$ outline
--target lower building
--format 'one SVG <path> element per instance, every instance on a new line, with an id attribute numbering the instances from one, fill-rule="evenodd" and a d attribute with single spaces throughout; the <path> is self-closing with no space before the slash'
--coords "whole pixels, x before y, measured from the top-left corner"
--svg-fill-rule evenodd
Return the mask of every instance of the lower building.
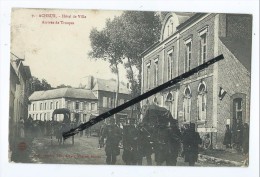
<path id="1" fill-rule="evenodd" d="M 82 81 L 81 85 L 86 89 L 91 90 L 98 100 L 98 114 L 101 114 L 110 110 L 116 107 L 116 105 L 121 105 L 122 104 L 132 99 L 131 95 L 131 91 L 129 87 L 129 84 L 126 84 L 122 82 L 119 83 L 118 102 L 117 104 L 115 103 L 116 97 L 116 95 L 117 81 L 113 79 L 106 80 L 106 79 L 95 78 L 92 76 L 87 76 Z M 137 112 L 135 107 L 134 106 L 126 109 L 116 114 L 117 122 L 124 122 L 128 118 L 137 118 Z"/>
<path id="2" fill-rule="evenodd" d="M 60 88 L 56 89 L 42 91 L 36 91 L 29 97 L 30 103 L 28 110 L 31 117 L 35 120 L 47 121 L 52 120 L 62 121 L 64 115 L 57 115 L 56 117 L 52 117 L 52 114 L 55 109 L 64 108 L 68 108 L 71 113 L 71 121 L 84 122 L 88 121 L 93 114 L 96 115 L 98 114 L 98 106 L 97 108 L 98 101 L 95 95 L 90 91 L 85 89 L 67 88 Z"/>

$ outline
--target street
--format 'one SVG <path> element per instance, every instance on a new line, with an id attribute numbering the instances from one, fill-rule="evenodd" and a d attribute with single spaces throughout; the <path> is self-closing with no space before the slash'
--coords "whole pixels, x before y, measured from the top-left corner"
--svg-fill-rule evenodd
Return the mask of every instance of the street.
<path id="1" fill-rule="evenodd" d="M 15 161 L 19 162 L 38 163 L 61 164 L 96 164 L 101 165 L 105 164 L 106 155 L 105 154 L 104 148 L 98 149 L 98 138 L 93 136 L 88 137 L 84 136 L 80 137 L 79 135 L 75 135 L 75 142 L 72 146 L 72 139 L 70 138 L 66 140 L 64 144 L 59 145 L 58 141 L 55 139 L 53 139 L 53 143 L 51 144 L 51 136 L 43 136 L 37 137 L 32 139 L 31 143 L 29 143 L 26 150 L 19 149 L 16 156 L 16 160 Z M 227 164 L 222 164 L 218 163 L 216 164 L 203 160 L 199 160 L 195 166 L 227 166 Z M 117 160 L 116 165 L 123 165 L 125 164 L 122 159 L 123 150 L 121 149 L 120 155 L 117 156 Z M 185 163 L 183 158 L 179 157 L 178 159 L 177 166 L 188 166 L 188 163 Z M 143 165 L 147 165 L 146 159 L 144 157 L 143 161 Z M 152 164 L 155 165 L 154 156 L 152 156 L 153 162 Z"/>

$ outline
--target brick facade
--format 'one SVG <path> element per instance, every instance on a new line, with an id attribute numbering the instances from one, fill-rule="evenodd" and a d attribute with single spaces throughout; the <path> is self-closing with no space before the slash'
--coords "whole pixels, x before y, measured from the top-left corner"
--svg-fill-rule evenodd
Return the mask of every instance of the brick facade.
<path id="1" fill-rule="evenodd" d="M 169 13 L 165 18 L 162 24 L 162 35 L 160 41 L 143 52 L 142 93 L 143 93 L 191 69 L 196 67 L 202 63 L 223 53 L 225 60 L 215 64 L 169 88 L 152 96 L 146 100 L 142 101 L 142 105 L 155 103 L 170 110 L 174 118 L 178 120 L 180 126 L 187 123 L 193 122 L 197 125 L 197 130 L 202 136 L 209 133 L 212 137 L 214 148 L 222 148 L 222 144 L 225 131 L 226 124 L 232 124 L 233 104 L 234 98 L 243 99 L 242 112 L 243 122 L 249 122 L 250 84 L 250 69 L 244 65 L 250 66 L 251 58 L 247 57 L 241 58 L 231 52 L 228 47 L 223 44 L 221 39 L 231 45 L 236 51 L 240 50 L 238 46 L 231 42 L 234 38 L 239 38 L 242 42 L 250 39 L 252 23 L 252 17 L 247 15 L 219 14 L 190 14 L 192 15 Z M 175 19 L 173 26 L 177 26 L 173 33 L 166 38 L 165 25 L 168 25 L 167 19 Z M 219 96 L 220 87 L 227 92 L 224 98 L 220 101 Z M 187 18 L 185 22 L 180 23 L 181 19 Z M 245 48 L 245 53 L 252 52 Z M 201 85 L 203 85 L 203 91 L 199 90 Z M 154 69 L 157 65 L 158 73 Z M 156 83 L 156 76 L 158 78 Z"/>

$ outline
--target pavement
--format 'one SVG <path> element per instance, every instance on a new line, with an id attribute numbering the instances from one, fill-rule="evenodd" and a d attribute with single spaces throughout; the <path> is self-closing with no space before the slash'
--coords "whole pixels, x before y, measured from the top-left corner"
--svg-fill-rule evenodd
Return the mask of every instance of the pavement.
<path id="1" fill-rule="evenodd" d="M 11 161 L 15 162 L 30 163 L 67 164 L 89 164 L 104 165 L 106 156 L 105 153 L 104 148 L 98 149 L 98 138 L 93 136 L 89 137 L 76 135 L 74 146 L 72 143 L 71 138 L 67 139 L 63 145 L 59 145 L 59 144 L 55 138 L 52 143 L 50 137 L 46 136 L 36 137 L 30 140 L 19 140 L 17 146 L 13 148 L 13 153 Z M 206 150 L 199 153 L 199 159 L 195 166 L 200 166 L 207 167 L 205 166 L 217 167 L 222 166 L 239 167 L 243 166 L 244 156 L 236 152 L 232 152 L 220 150 Z M 184 161 L 183 157 L 179 157 L 177 161 L 177 166 L 189 166 Z M 121 149 L 120 155 L 117 157 L 117 161 L 116 165 L 124 165 L 124 163 L 121 157 L 122 157 L 123 150 Z M 143 165 L 147 165 L 145 157 L 143 160 Z M 153 165 L 157 165 L 156 164 L 153 159 Z M 24 148 L 24 143 L 26 144 L 26 148 Z M 154 156 L 151 157 L 154 159 Z"/>
<path id="2" fill-rule="evenodd" d="M 210 163 L 214 163 L 218 164 L 223 163 L 221 164 L 226 164 L 228 165 L 241 167 L 241 166 L 245 167 L 249 165 L 247 164 L 246 166 L 245 162 L 246 158 L 241 152 L 237 152 L 236 150 L 232 149 L 220 150 L 222 149 L 211 149 L 209 150 L 205 150 L 200 152 L 199 157 L 199 161 L 206 161 Z"/>

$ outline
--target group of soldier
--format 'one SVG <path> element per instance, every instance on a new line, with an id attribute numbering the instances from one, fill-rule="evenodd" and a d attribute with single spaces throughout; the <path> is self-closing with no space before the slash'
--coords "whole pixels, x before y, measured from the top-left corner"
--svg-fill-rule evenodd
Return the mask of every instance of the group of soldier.
<path id="1" fill-rule="evenodd" d="M 249 149 L 249 125 L 246 123 L 243 124 L 241 119 L 236 119 L 238 120 L 235 120 L 233 125 L 231 130 L 229 126 L 230 125 L 226 125 L 226 129 L 223 143 L 226 147 L 227 148 L 231 148 L 235 149 L 244 154 L 247 154 Z"/>
<path id="2" fill-rule="evenodd" d="M 106 164 L 116 164 L 117 156 L 120 155 L 120 144 L 122 144 L 122 159 L 126 165 L 143 165 L 143 158 L 146 158 L 147 165 L 152 165 L 152 155 L 154 152 L 154 160 L 156 163 L 156 165 L 161 165 L 165 164 L 170 166 L 174 166 L 177 164 L 177 160 L 179 156 L 183 156 L 186 162 L 188 162 L 190 166 L 194 165 L 198 158 L 198 145 L 202 143 L 202 141 L 199 135 L 195 130 L 195 124 L 191 123 L 183 132 L 179 130 L 178 124 L 169 125 L 165 126 L 149 126 L 142 123 L 136 124 L 133 119 L 129 119 L 125 125 L 121 128 L 115 123 L 115 119 L 111 118 L 109 123 L 102 126 L 100 132 L 99 147 L 105 147 L 106 159 Z"/>

